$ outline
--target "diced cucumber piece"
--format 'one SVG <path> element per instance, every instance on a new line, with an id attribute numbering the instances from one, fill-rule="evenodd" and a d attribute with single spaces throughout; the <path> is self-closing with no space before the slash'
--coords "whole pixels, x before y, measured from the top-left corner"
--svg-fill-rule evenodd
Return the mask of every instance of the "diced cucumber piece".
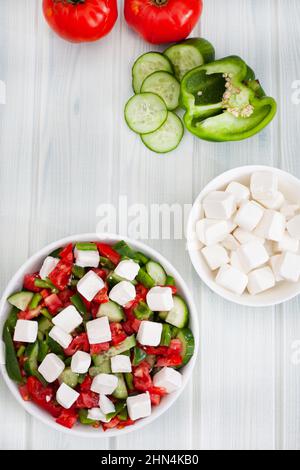
<path id="1" fill-rule="evenodd" d="M 141 93 L 149 92 L 156 94 L 161 97 L 164 101 L 166 105 L 168 110 L 175 110 L 179 105 L 180 89 L 180 85 L 176 78 L 171 74 L 167 72 L 162 72 L 158 71 L 160 72 L 155 72 L 146 78 L 142 84 Z"/>
<path id="2" fill-rule="evenodd" d="M 38 331 L 44 334 L 49 331 L 52 327 L 53 326 L 52 322 L 45 317 L 40 317 L 38 321 Z"/>
<path id="3" fill-rule="evenodd" d="M 26 310 L 34 295 L 32 292 L 24 291 L 20 292 L 19 292 L 12 295 L 8 298 L 8 302 L 12 305 L 16 307 L 20 310 L 22 311 Z"/>
<path id="4" fill-rule="evenodd" d="M 182 345 L 182 350 L 181 355 L 183 359 L 183 361 L 182 366 L 186 365 L 194 354 L 195 344 L 194 337 L 192 332 L 188 327 L 178 331 L 177 338 L 181 341 Z"/>
<path id="5" fill-rule="evenodd" d="M 189 319 L 189 311 L 186 303 L 180 296 L 176 295 L 177 296 L 173 296 L 174 301 L 174 305 L 173 307 L 169 312 L 166 318 L 166 322 L 178 328 L 183 328 L 188 325 Z"/>
<path id="6" fill-rule="evenodd" d="M 109 374 L 111 374 L 112 371 L 111 370 L 110 358 L 105 358 L 105 359 L 101 364 L 90 368 L 89 371 L 89 375 L 92 377 L 94 377 L 102 373 Z"/>
<path id="7" fill-rule="evenodd" d="M 139 272 L 136 278 L 136 280 L 148 289 L 155 287 L 155 282 L 152 278 L 146 271 L 145 269 L 141 268 L 140 268 Z"/>
<path id="8" fill-rule="evenodd" d="M 121 306 L 112 301 L 110 301 L 100 305 L 99 309 L 96 316 L 101 317 L 105 316 L 109 318 L 109 322 L 120 322 L 125 319 L 124 312 Z"/>
<path id="9" fill-rule="evenodd" d="M 106 352 L 107 357 L 112 357 L 127 351 L 136 346 L 136 340 L 135 335 L 134 335 L 127 337 L 125 340 L 118 345 L 110 348 L 107 353 Z"/>
<path id="10" fill-rule="evenodd" d="M 130 129 L 139 134 L 146 134 L 151 133 L 159 129 L 167 119 L 168 115 L 168 110 L 162 98 L 152 93 L 144 93 L 133 96 L 128 102 L 125 107 L 125 119 Z"/>
<path id="11" fill-rule="evenodd" d="M 137 59 L 133 66 L 132 72 L 133 84 L 133 89 L 135 93 L 140 93 L 141 87 L 144 81 L 148 76 L 157 71 L 165 71 L 173 74 L 173 69 L 171 64 L 168 58 L 160 53 L 154 52 L 150 52 L 144 54 Z"/>
<path id="12" fill-rule="evenodd" d="M 181 81 L 185 74 L 191 70 L 206 63 L 214 61 L 215 57 L 215 51 L 213 46 L 207 40 L 200 38 L 193 38 L 172 46 L 165 50 L 164 54 L 166 55 L 171 62 L 175 71 L 176 78 Z"/>
<path id="13" fill-rule="evenodd" d="M 62 373 L 59 378 L 59 382 L 61 383 L 65 383 L 67 385 L 72 388 L 74 388 L 77 386 L 78 382 L 79 374 L 75 373 L 70 369 L 72 368 L 66 368 Z"/>
<path id="14" fill-rule="evenodd" d="M 128 397 L 128 393 L 125 380 L 123 374 L 119 373 L 120 374 L 113 374 L 117 376 L 118 380 L 118 384 L 112 396 L 118 399 L 125 399 Z"/>
<path id="15" fill-rule="evenodd" d="M 146 270 L 147 272 L 151 277 L 154 281 L 156 285 L 163 286 L 164 286 L 166 282 L 167 276 L 163 267 L 158 263 L 153 261 L 149 261 L 146 266 Z"/>
<path id="16" fill-rule="evenodd" d="M 184 128 L 181 119 L 175 114 L 169 111 L 167 119 L 161 127 L 157 130 L 151 133 L 141 135 L 141 138 L 144 144 L 152 151 L 156 153 L 162 154 L 167 153 L 171 151 L 176 149 L 180 143 L 183 137 L 184 133 Z"/>

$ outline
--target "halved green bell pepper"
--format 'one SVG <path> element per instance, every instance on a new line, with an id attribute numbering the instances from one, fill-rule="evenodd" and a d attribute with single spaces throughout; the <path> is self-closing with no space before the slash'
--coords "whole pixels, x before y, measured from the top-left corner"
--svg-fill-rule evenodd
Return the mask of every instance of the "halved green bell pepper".
<path id="1" fill-rule="evenodd" d="M 240 57 L 231 56 L 220 60 L 206 64 L 191 71 L 183 78 L 181 85 L 181 104 L 186 110 L 184 117 L 185 124 L 188 130 L 201 139 L 218 142 L 242 140 L 251 137 L 259 132 L 269 124 L 276 114 L 277 106 L 274 99 L 265 95 L 264 91 L 255 77 L 254 73 Z"/>

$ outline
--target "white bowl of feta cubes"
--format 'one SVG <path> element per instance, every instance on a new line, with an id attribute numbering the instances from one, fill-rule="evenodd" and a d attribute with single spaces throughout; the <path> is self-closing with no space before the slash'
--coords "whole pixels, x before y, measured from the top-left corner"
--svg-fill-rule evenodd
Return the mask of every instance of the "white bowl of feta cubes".
<path id="1" fill-rule="evenodd" d="M 103 430 L 78 424 L 72 429 L 68 429 L 56 423 L 52 417 L 32 402 L 23 400 L 20 394 L 17 386 L 8 376 L 5 365 L 5 359 L 4 344 L 0 340 L 0 369 L 3 378 L 9 389 L 19 403 L 26 411 L 39 420 L 57 431 L 66 433 L 69 435 L 91 438 L 107 438 L 115 436 L 121 436 L 130 432 L 139 430 L 159 418 L 180 396 L 191 377 L 193 369 L 195 365 L 199 344 L 199 330 L 197 310 L 189 289 L 184 280 L 173 266 L 163 256 L 153 249 L 146 245 L 137 241 L 116 235 L 112 234 L 81 234 L 68 237 L 55 242 L 42 249 L 25 262 L 10 281 L 2 296 L 0 303 L 0 331 L 2 332 L 4 323 L 7 317 L 11 307 L 7 301 L 8 296 L 22 288 L 24 275 L 39 270 L 46 256 L 53 251 L 59 248 L 75 242 L 101 241 L 109 244 L 113 244 L 119 241 L 124 240 L 135 250 L 143 252 L 147 256 L 162 265 L 168 273 L 175 278 L 178 292 L 186 301 L 189 309 L 190 317 L 190 327 L 193 332 L 195 343 L 195 348 L 193 356 L 189 362 L 182 370 L 182 387 L 178 390 L 164 397 L 158 407 L 153 407 L 151 415 L 136 422 L 134 426 L 130 426 L 123 429 L 110 429 L 104 432 Z"/>
<path id="2" fill-rule="evenodd" d="M 276 168 L 265 166 L 244 166 L 227 171 L 210 182 L 199 195 L 194 204 L 189 218 L 187 230 L 187 245 L 190 257 L 194 267 L 200 277 L 210 289 L 227 300 L 246 306 L 259 307 L 273 306 L 289 300 L 300 294 L 300 180 L 288 173 Z"/>

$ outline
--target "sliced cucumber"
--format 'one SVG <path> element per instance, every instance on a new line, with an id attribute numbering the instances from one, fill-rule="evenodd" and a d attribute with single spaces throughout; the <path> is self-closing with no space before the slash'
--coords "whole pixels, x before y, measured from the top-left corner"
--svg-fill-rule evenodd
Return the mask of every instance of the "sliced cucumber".
<path id="1" fill-rule="evenodd" d="M 24 291 L 20 292 L 19 292 L 12 295 L 8 298 L 8 302 L 22 311 L 26 310 L 34 295 L 32 292 Z"/>
<path id="2" fill-rule="evenodd" d="M 128 393 L 125 380 L 123 374 L 119 373 L 120 374 L 114 374 L 117 376 L 118 380 L 118 384 L 112 396 L 118 399 L 125 399 L 128 397 Z"/>
<path id="3" fill-rule="evenodd" d="M 180 340 L 182 344 L 182 350 L 181 355 L 183 359 L 182 366 L 186 365 L 189 361 L 193 355 L 195 347 L 195 343 L 194 338 L 192 331 L 188 328 L 184 328 L 178 332 L 177 337 Z"/>
<path id="4" fill-rule="evenodd" d="M 106 352 L 107 357 L 112 357 L 127 351 L 136 346 L 136 340 L 135 335 L 133 335 L 126 338 L 126 339 L 117 346 L 113 347 L 110 348 L 107 353 Z"/>
<path id="5" fill-rule="evenodd" d="M 157 71 L 164 71 L 168 72 L 173 73 L 173 69 L 171 64 L 168 58 L 161 53 L 153 52 L 148 53 L 144 54 L 137 59 L 133 66 L 132 72 L 133 82 L 133 89 L 135 93 L 140 93 L 141 87 L 144 81 L 148 76 Z"/>
<path id="6" fill-rule="evenodd" d="M 97 317 L 101 317 L 105 316 L 108 317 L 109 321 L 112 322 L 119 322 L 123 320 L 124 320 L 125 316 L 124 317 L 124 312 L 121 306 L 112 301 L 110 301 L 100 305 L 97 315 Z"/>
<path id="7" fill-rule="evenodd" d="M 59 382 L 61 383 L 65 383 L 67 385 L 72 388 L 74 388 L 77 386 L 78 382 L 79 374 L 75 373 L 70 369 L 72 368 L 66 368 L 62 373 L 59 378 Z"/>
<path id="8" fill-rule="evenodd" d="M 173 307 L 169 312 L 166 318 L 166 322 L 178 328 L 183 328 L 188 325 L 189 319 L 189 311 L 186 303 L 180 296 L 176 295 L 177 296 L 173 296 L 174 301 L 174 305 Z"/>
<path id="9" fill-rule="evenodd" d="M 165 285 L 167 277 L 166 273 L 162 266 L 158 263 L 153 261 L 149 261 L 146 266 L 146 270 L 153 280 L 155 281 L 156 285 L 163 286 Z"/>
<path id="10" fill-rule="evenodd" d="M 151 151 L 162 154 L 167 153 L 177 148 L 182 139 L 184 132 L 184 128 L 181 119 L 175 114 L 169 111 L 167 119 L 161 127 L 157 130 L 151 133 L 140 135 L 143 142 Z"/>
<path id="11" fill-rule="evenodd" d="M 168 115 L 168 111 L 162 98 L 152 93 L 142 93 L 132 97 L 127 103 L 125 107 L 125 119 L 130 129 L 139 134 L 146 134 L 154 132 L 162 126 L 167 119 Z"/>
<path id="12" fill-rule="evenodd" d="M 161 97 L 164 101 L 166 105 L 168 110 L 174 110 L 179 107 L 180 88 L 180 84 L 174 76 L 168 72 L 162 72 L 158 71 L 160 72 L 155 72 L 146 78 L 142 84 L 141 93 L 150 92 L 156 94 Z"/>
<path id="13" fill-rule="evenodd" d="M 111 373 L 111 361 L 109 357 L 108 357 L 104 354 L 100 354 L 98 355 L 93 355 L 92 357 L 95 368 L 91 367 L 89 371 L 90 375 L 93 376 L 97 375 L 100 373 Z"/>
<path id="14" fill-rule="evenodd" d="M 175 71 L 176 78 L 181 81 L 185 74 L 191 70 L 206 63 L 214 61 L 215 57 L 215 50 L 211 43 L 204 39 L 200 38 L 192 38 L 178 44 L 176 44 L 166 49 L 164 53 L 171 62 Z"/>

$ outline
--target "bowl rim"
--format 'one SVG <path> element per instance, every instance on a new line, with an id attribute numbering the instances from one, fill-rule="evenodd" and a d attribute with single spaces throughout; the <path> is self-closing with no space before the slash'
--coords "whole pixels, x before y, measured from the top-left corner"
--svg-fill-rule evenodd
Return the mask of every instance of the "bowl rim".
<path id="1" fill-rule="evenodd" d="M 292 181 L 300 187 L 300 179 L 288 172 L 270 165 L 244 165 L 246 166 L 235 167 L 220 174 L 208 182 L 203 188 L 194 201 L 192 208 L 190 212 L 187 224 L 187 240 L 193 240 L 192 236 L 194 233 L 193 227 L 196 219 L 196 211 L 198 210 L 203 199 L 209 192 L 216 190 L 226 184 L 230 184 L 227 182 L 231 175 L 239 174 L 239 177 L 246 176 L 256 171 L 271 171 L 291 181 Z M 187 247 L 191 261 L 195 270 L 200 278 L 213 292 L 226 300 L 242 306 L 259 308 L 266 307 L 273 307 L 293 299 L 300 294 L 300 285 L 298 293 L 292 293 L 284 296 L 280 299 L 275 301 L 259 301 L 257 296 L 252 297 L 257 300 L 254 302 L 250 302 L 251 296 L 238 296 L 217 285 L 215 281 L 206 276 L 198 260 L 197 255 L 198 250 L 192 249 L 192 248 L 188 241 Z"/>
<path id="2" fill-rule="evenodd" d="M 68 429 L 56 423 L 54 418 L 44 412 L 31 402 L 25 402 L 21 397 L 16 384 L 9 377 L 6 371 L 5 362 L 5 355 L 3 352 L 3 360 L 0 361 L 0 370 L 5 383 L 14 397 L 29 414 L 51 428 L 69 435 L 80 437 L 97 439 L 122 436 L 143 428 L 157 419 L 169 409 L 176 401 L 183 392 L 188 383 L 191 378 L 198 354 L 199 348 L 199 322 L 197 309 L 191 292 L 186 283 L 175 267 L 162 255 L 158 251 L 142 242 L 123 236 L 111 233 L 86 233 L 82 234 L 73 235 L 60 239 L 45 246 L 36 252 L 25 261 L 9 281 L 2 295 L 0 302 L 0 331 L 2 331 L 5 320 L 4 311 L 7 306 L 7 298 L 13 292 L 16 285 L 30 266 L 61 246 L 78 241 L 98 240 L 109 243 L 123 240 L 139 251 L 143 251 L 152 258 L 160 263 L 170 274 L 174 275 L 176 282 L 186 301 L 189 307 L 190 315 L 193 324 L 192 329 L 195 340 L 195 349 L 194 354 L 188 364 L 184 367 L 183 374 L 183 383 L 181 388 L 176 392 L 168 396 L 168 401 L 160 404 L 157 408 L 157 413 L 153 414 L 149 417 L 139 420 L 134 426 L 130 426 L 120 430 L 112 429 L 104 432 L 102 429 L 92 429 L 90 426 L 88 432 L 81 423 L 72 429 Z M 1 347 L 5 347 L 1 338 Z"/>

